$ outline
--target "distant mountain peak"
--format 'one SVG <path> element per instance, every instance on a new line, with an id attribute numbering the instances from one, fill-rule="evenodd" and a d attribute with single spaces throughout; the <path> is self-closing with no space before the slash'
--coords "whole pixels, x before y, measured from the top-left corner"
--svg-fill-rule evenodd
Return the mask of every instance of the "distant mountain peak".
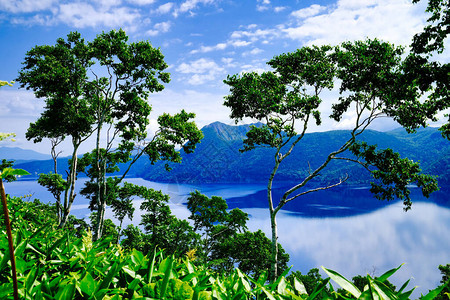
<path id="1" fill-rule="evenodd" d="M 51 156 L 47 154 L 43 154 L 32 150 L 24 149 L 16 147 L 0 147 L 0 159 L 21 160 L 46 160 L 51 159 Z"/>
<path id="2" fill-rule="evenodd" d="M 249 125 L 228 125 L 224 123 L 220 122 L 214 122 L 210 124 L 203 127 L 202 130 L 205 133 L 211 134 L 212 133 L 222 140 L 227 141 L 242 140 L 245 136 L 249 129 Z"/>

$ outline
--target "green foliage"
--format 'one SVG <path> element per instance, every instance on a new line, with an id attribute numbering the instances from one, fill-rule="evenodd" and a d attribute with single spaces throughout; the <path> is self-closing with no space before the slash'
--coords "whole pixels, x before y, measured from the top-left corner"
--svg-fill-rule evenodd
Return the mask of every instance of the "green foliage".
<path id="1" fill-rule="evenodd" d="M 450 299 L 450 264 L 446 264 L 448 265 L 441 265 L 440 264 L 439 269 L 442 275 L 442 278 L 440 282 L 442 285 L 440 286 L 444 288 L 436 295 L 435 299 L 438 300 L 446 300 Z"/>
<path id="2" fill-rule="evenodd" d="M 305 290 L 305 294 L 311 295 L 318 284 L 323 284 L 325 281 L 319 273 L 319 269 L 317 268 L 313 268 L 305 275 L 304 275 L 299 271 L 292 272 L 287 278 L 287 280 L 292 284 L 290 285 L 294 285 L 296 280 L 300 282 L 304 285 Z M 325 291 L 328 291 L 328 288 L 324 288 Z"/>
<path id="3" fill-rule="evenodd" d="M 402 198 L 407 209 L 411 206 L 407 185 L 412 182 L 416 182 L 425 196 L 438 189 L 435 178 L 421 174 L 417 164 L 407 159 L 402 159 L 390 149 L 377 154 L 375 160 L 370 160 L 373 153 L 365 156 L 363 151 L 355 153 L 357 158 L 345 156 L 350 148 L 357 149 L 356 140 L 375 120 L 381 117 L 391 117 L 410 132 L 427 125 L 431 113 L 429 105 L 422 103 L 418 83 L 414 80 L 408 80 L 403 63 L 403 49 L 381 41 L 368 39 L 364 41 L 345 42 L 338 46 L 304 47 L 294 52 L 278 55 L 267 63 L 274 69 L 260 74 L 255 72 L 229 76 L 223 81 L 230 86 L 230 94 L 225 97 L 224 105 L 231 109 L 231 117 L 237 122 L 248 116 L 264 123 L 252 126 L 245 136 L 242 152 L 268 146 L 274 150 L 272 158 L 272 170 L 267 172 L 268 180 L 267 189 L 272 231 L 272 278 L 277 277 L 277 243 L 276 214 L 287 203 L 305 194 L 338 186 L 348 179 L 348 174 L 343 174 L 334 182 L 327 181 L 323 186 L 316 187 L 308 185 L 335 161 L 339 160 L 364 165 L 381 184 L 375 183 L 371 189 L 382 199 L 391 199 L 395 196 Z M 332 105 L 330 117 L 339 123 L 344 114 L 352 113 L 355 120 L 349 135 L 343 138 L 335 149 L 329 149 L 317 166 L 311 166 L 309 162 L 303 177 L 298 179 L 279 199 L 273 199 L 272 186 L 279 168 L 283 161 L 288 157 L 299 142 L 303 141 L 311 120 L 317 125 L 321 125 L 321 117 L 318 109 L 321 102 L 321 94 L 324 89 L 331 90 L 335 82 L 339 84 L 340 96 L 337 103 Z M 379 169 L 369 169 L 368 165 Z"/>
<path id="4" fill-rule="evenodd" d="M 125 182 L 121 190 L 122 196 L 130 196 L 135 195 L 140 197 L 143 201 L 140 206 L 140 209 L 145 212 L 142 216 L 141 223 L 145 233 L 141 231 L 138 227 L 131 225 L 124 229 L 123 234 L 124 238 L 120 244 L 127 249 L 137 249 L 146 254 L 151 253 L 155 248 L 164 249 L 166 253 L 181 255 L 192 249 L 196 248 L 199 242 L 199 235 L 196 234 L 193 229 L 186 220 L 181 220 L 172 215 L 171 211 L 168 205 L 169 196 L 153 189 L 135 185 Z"/>
<path id="5" fill-rule="evenodd" d="M 425 27 L 423 32 L 415 35 L 413 40 L 412 47 L 416 53 L 430 53 L 436 51 L 440 53 L 444 50 L 444 42 L 446 38 L 450 33 L 450 4 L 448 0 L 429 0 L 426 11 L 432 15 L 427 20 L 429 24 Z M 412 3 L 417 3 L 422 0 L 413 0 Z"/>
<path id="6" fill-rule="evenodd" d="M 322 279 L 315 269 L 307 273 L 311 279 L 310 285 L 306 277 L 297 277 L 292 275 L 287 279 L 284 274 L 272 283 L 267 284 L 267 272 L 262 272 L 258 277 L 245 275 L 238 269 L 231 270 L 227 274 L 210 270 L 203 264 L 194 264 L 188 258 L 180 256 L 167 256 L 161 251 L 150 252 L 146 255 L 135 249 L 125 250 L 110 238 L 94 241 L 91 232 L 87 231 L 79 238 L 57 228 L 55 220 L 49 223 L 42 218 L 46 213 L 43 206 L 35 219 L 28 220 L 21 215 L 29 209 L 37 210 L 38 206 L 32 208 L 33 203 L 16 198 L 17 204 L 23 208 L 18 209 L 14 227 L 16 234 L 15 242 L 17 261 L 19 296 L 26 299 L 160 299 L 319 299 L 350 299 L 350 292 L 362 299 L 372 299 L 371 296 L 382 296 L 386 299 L 409 299 L 410 291 L 405 292 L 406 284 L 397 291 L 393 291 L 383 284 L 398 268 L 389 271 L 377 278 L 366 277 L 368 281 L 366 290 L 362 291 L 336 272 L 325 269 L 329 276 L 344 288 L 343 293 L 326 287 L 330 278 Z M 6 238 L 3 233 L 0 237 L 0 298 L 5 299 L 12 299 L 12 291 L 10 266 L 6 263 L 8 259 Z M 429 299 L 436 293 L 440 293 L 442 286 L 422 298 Z M 305 280 L 304 285 L 299 278 Z"/>
<path id="7" fill-rule="evenodd" d="M 401 158 L 399 154 L 394 152 L 392 149 L 388 149 L 377 151 L 375 146 L 362 142 L 363 143 L 355 143 L 350 147 L 350 151 L 359 158 L 363 158 L 365 167 L 371 171 L 373 178 L 377 180 L 371 183 L 371 191 L 379 200 L 389 200 L 402 199 L 406 210 L 411 208 L 412 203 L 408 186 L 413 183 L 420 187 L 424 196 L 427 197 L 434 191 L 439 189 L 437 183 L 436 177 L 424 174 L 422 174 L 418 164 L 406 158 Z M 371 170 L 370 167 L 376 168 Z"/>
<path id="8" fill-rule="evenodd" d="M 213 196 L 210 198 L 197 191 L 191 193 L 188 199 L 187 207 L 191 212 L 189 219 L 194 220 L 194 230 L 203 236 L 201 252 L 197 253 L 197 256 L 201 257 L 204 264 L 209 264 L 211 268 L 227 273 L 232 272 L 236 264 L 242 272 L 257 277 L 270 268 L 270 264 L 271 242 L 261 230 L 254 232 L 247 231 L 246 223 L 248 219 L 248 214 L 237 208 L 229 211 L 226 201 L 222 197 Z M 279 269 L 283 271 L 287 269 L 287 263 L 289 260 L 289 255 L 285 253 L 283 248 L 279 244 L 278 257 L 278 263 Z"/>
<path id="9" fill-rule="evenodd" d="M 36 46 L 26 53 L 24 65 L 19 74 L 18 80 L 22 87 L 33 90 L 38 98 L 45 98 L 46 109 L 35 123 L 31 124 L 27 132 L 27 138 L 39 142 L 44 138 L 60 141 L 68 136 L 72 138 L 73 149 L 64 197 L 61 222 L 61 226 L 65 226 L 75 195 L 75 185 L 76 173 L 82 171 L 91 178 L 83 191 L 91 200 L 91 209 L 98 211 L 94 236 L 99 239 L 102 233 L 106 206 L 112 204 L 112 198 L 119 184 L 133 165 L 145 152 L 153 163 L 161 159 L 180 163 L 179 146 L 188 154 L 194 150 L 202 135 L 192 120 L 196 115 L 183 111 L 174 115 L 164 114 L 157 119 L 160 128 L 150 141 L 146 139 L 151 106 L 148 100 L 150 93 L 162 91 L 170 76 L 165 70 L 168 66 L 165 62 L 160 49 L 154 48 L 148 41 L 128 42 L 128 37 L 122 29 L 99 34 L 92 42 L 86 42 L 77 31 L 69 33 L 66 40 L 59 38 L 54 46 Z M 77 151 L 81 143 L 93 134 L 96 135 L 96 146 L 94 151 L 85 155 L 78 166 Z M 113 181 L 106 179 L 106 174 L 118 171 L 118 163 L 128 163 L 128 167 L 121 178 Z M 106 139 L 102 137 L 105 126 L 109 127 Z M 55 186 L 51 187 L 47 184 L 50 189 L 59 189 Z"/>

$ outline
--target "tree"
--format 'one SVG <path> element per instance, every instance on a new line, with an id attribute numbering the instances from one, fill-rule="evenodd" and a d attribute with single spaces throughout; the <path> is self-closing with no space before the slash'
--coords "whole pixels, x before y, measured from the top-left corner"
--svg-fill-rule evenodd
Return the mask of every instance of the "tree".
<path id="1" fill-rule="evenodd" d="M 27 52 L 24 63 L 17 79 L 22 87 L 33 90 L 37 98 L 45 98 L 45 110 L 35 123 L 31 123 L 26 134 L 27 140 L 32 140 L 36 143 L 45 138 L 64 140 L 68 135 L 71 139 L 72 147 L 71 161 L 67 177 L 67 185 L 62 206 L 60 227 L 64 227 L 68 219 L 71 208 L 75 198 L 76 171 L 78 160 L 78 150 L 80 146 L 93 132 L 93 112 L 89 97 L 84 90 L 88 79 L 88 70 L 93 64 L 90 58 L 88 46 L 78 33 L 70 33 L 66 40 L 59 38 L 54 46 L 37 46 Z"/>
<path id="2" fill-rule="evenodd" d="M 438 188 L 435 178 L 422 174 L 418 164 L 407 159 L 403 159 L 396 153 L 389 149 L 379 150 L 358 140 L 359 136 L 377 119 L 384 117 L 390 117 L 411 132 L 420 126 L 426 126 L 428 112 L 420 101 L 420 94 L 416 81 L 405 81 L 402 59 L 403 49 L 378 40 L 365 41 L 346 42 L 337 47 L 323 46 L 304 47 L 294 52 L 276 56 L 267 63 L 274 69 L 260 74 L 254 72 L 228 76 L 224 82 L 230 86 L 230 94 L 225 97 L 224 105 L 231 109 L 231 117 L 237 122 L 245 118 L 252 118 L 262 122 L 262 126 L 252 126 L 247 134 L 242 151 L 249 151 L 258 147 L 268 147 L 273 149 L 273 168 L 268 177 L 267 194 L 272 230 L 271 271 L 270 277 L 273 281 L 277 276 L 277 254 L 278 238 L 276 216 L 286 203 L 293 201 L 306 194 L 338 186 L 346 181 L 349 176 L 342 174 L 341 180 L 323 185 L 313 184 L 321 171 L 334 161 L 344 160 L 358 164 L 369 171 L 374 177 L 371 190 L 379 199 L 392 199 L 396 197 L 402 199 L 407 210 L 411 207 L 408 185 L 414 183 L 421 187 L 425 197 Z M 335 86 L 335 81 L 339 83 L 340 96 L 331 108 L 331 118 L 339 123 L 344 113 L 353 113 L 355 120 L 347 140 L 343 140 L 341 146 L 322 158 L 322 164 L 309 166 L 310 172 L 304 179 L 293 185 L 278 199 L 273 198 L 272 189 L 277 171 L 280 166 L 306 134 L 309 125 L 313 120 L 318 126 L 322 123 L 319 107 L 322 101 L 320 97 L 323 90 L 330 90 Z"/>
<path id="3" fill-rule="evenodd" d="M 414 36 L 411 46 L 411 52 L 406 59 L 407 65 L 405 69 L 405 74 L 408 79 L 417 81 L 421 91 L 427 93 L 426 103 L 429 115 L 433 121 L 437 120 L 434 116 L 436 112 L 443 111 L 450 108 L 450 89 L 449 85 L 450 79 L 450 63 L 443 63 L 434 59 L 445 50 L 445 41 L 450 32 L 450 4 L 448 0 L 428 0 L 426 12 L 431 14 L 423 31 Z M 439 129 L 445 138 L 450 139 L 450 115 L 447 114 L 448 121 Z M 413 3 L 417 3 L 421 0 L 413 0 Z"/>
<path id="4" fill-rule="evenodd" d="M 154 250 L 157 247 L 164 249 L 167 254 L 183 254 L 197 246 L 199 238 L 187 221 L 176 218 L 172 213 L 168 204 L 169 196 L 153 189 L 132 184 L 125 182 L 119 193 L 127 197 L 136 196 L 143 200 L 139 208 L 145 212 L 142 216 L 141 224 L 145 232 L 144 234 L 138 227 L 132 226 L 128 226 L 124 231 L 125 238 L 121 244 L 128 248 L 135 248 L 147 253 Z"/>
<path id="5" fill-rule="evenodd" d="M 96 204 L 91 206 L 98 214 L 93 238 L 101 238 L 104 218 L 108 195 L 106 174 L 119 163 L 129 163 L 122 175 L 116 182 L 118 186 L 135 162 L 145 153 L 153 163 L 161 159 L 178 162 L 182 159 L 177 149 L 181 148 L 190 154 L 203 136 L 192 120 L 194 114 L 183 111 L 173 116 L 165 114 L 158 118 L 159 129 L 151 140 L 147 140 L 147 129 L 151 107 L 148 100 L 150 94 L 164 89 L 164 85 L 170 81 L 169 73 L 163 71 L 168 68 L 160 49 L 156 49 L 147 41 L 128 43 L 128 37 L 123 30 L 113 30 L 99 35 L 91 42 L 85 42 L 77 32 L 67 35 L 67 41 L 58 38 L 56 46 L 37 46 L 28 52 L 18 79 L 22 87 L 33 90 L 38 98 L 45 98 L 46 110 L 36 122 L 31 124 L 26 137 L 39 143 L 43 138 L 49 138 L 58 143 L 67 136 L 72 136 L 73 151 L 64 200 L 61 227 L 64 225 L 75 197 L 74 190 L 77 171 L 83 171 L 91 177 L 88 190 L 93 194 L 90 198 Z M 95 135 L 95 150 L 86 156 L 82 165 L 78 163 L 77 148 L 91 135 Z"/>
<path id="6" fill-rule="evenodd" d="M 202 257 L 204 265 L 208 263 L 215 269 L 226 272 L 231 272 L 236 265 L 245 273 L 254 275 L 255 278 L 270 268 L 270 252 L 271 244 L 269 240 L 262 231 L 252 232 L 248 231 L 246 223 L 248 219 L 248 214 L 237 208 L 227 211 L 228 207 L 226 202 L 222 197 L 213 196 L 210 198 L 202 194 L 198 191 L 192 192 L 188 200 L 187 206 L 191 213 L 189 219 L 194 220 L 194 230 L 203 236 L 201 252 L 197 255 Z M 281 270 L 286 270 L 289 259 L 289 255 L 285 253 L 283 248 L 279 244 L 278 249 L 278 264 Z"/>

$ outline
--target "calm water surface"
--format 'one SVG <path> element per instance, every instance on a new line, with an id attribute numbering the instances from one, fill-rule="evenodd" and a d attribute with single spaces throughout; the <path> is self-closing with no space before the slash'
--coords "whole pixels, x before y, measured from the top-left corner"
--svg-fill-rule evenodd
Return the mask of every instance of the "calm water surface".
<path id="1" fill-rule="evenodd" d="M 382 202 L 373 198 L 366 187 L 341 187 L 336 189 L 310 194 L 287 205 L 285 210 L 278 213 L 279 241 L 290 255 L 291 270 L 300 270 L 303 274 L 312 268 L 323 266 L 337 271 L 349 278 L 358 274 L 372 274 L 379 275 L 392 268 L 405 264 L 390 280 L 398 286 L 411 278 L 410 287 L 418 286 L 413 296 L 417 297 L 438 285 L 441 278 L 437 265 L 450 263 L 450 199 L 446 190 L 436 193 L 429 199 L 423 198 L 417 189 L 413 189 L 412 197 L 414 205 L 411 211 L 404 212 L 401 202 Z M 190 192 L 196 189 L 209 196 L 216 195 L 226 199 L 230 208 L 238 207 L 250 214 L 249 230 L 263 229 L 270 238 L 270 225 L 266 202 L 265 184 L 219 184 L 197 185 L 155 183 L 138 178 L 132 178 L 127 181 L 160 190 L 171 196 L 170 206 L 174 214 L 181 218 L 186 218 L 190 215 L 185 205 Z M 5 185 L 8 194 L 19 196 L 31 193 L 33 198 L 43 199 L 51 199 L 51 195 L 34 181 L 21 181 Z M 71 211 L 78 217 L 87 217 L 89 213 L 87 199 L 78 198 Z M 142 212 L 138 209 L 141 201 L 135 200 L 136 212 L 133 220 L 124 221 L 124 227 L 128 224 L 139 224 Z M 108 211 L 106 215 L 112 218 L 112 212 Z M 283 188 L 275 191 L 279 195 Z M 82 186 L 82 178 L 77 185 Z"/>

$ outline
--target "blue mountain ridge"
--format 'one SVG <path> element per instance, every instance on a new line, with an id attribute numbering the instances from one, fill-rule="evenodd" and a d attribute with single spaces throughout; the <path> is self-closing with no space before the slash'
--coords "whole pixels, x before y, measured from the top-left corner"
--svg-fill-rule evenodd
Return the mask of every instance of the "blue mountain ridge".
<path id="1" fill-rule="evenodd" d="M 152 165 L 146 157 L 142 157 L 132 168 L 129 177 L 140 177 L 148 180 L 162 182 L 195 183 L 247 183 L 266 182 L 273 166 L 274 149 L 260 148 L 248 152 L 240 153 L 239 149 L 243 147 L 243 140 L 251 125 L 231 126 L 217 121 L 202 128 L 204 138 L 192 154 L 182 153 L 182 164 L 169 163 L 172 169 L 169 173 L 165 170 L 163 161 Z M 439 175 L 440 184 L 450 184 L 450 171 L 446 168 L 450 162 L 450 141 L 444 139 L 436 128 L 431 127 L 418 130 L 416 134 L 408 134 L 403 128 L 387 132 L 368 130 L 359 138 L 370 144 L 377 144 L 379 148 L 391 148 L 402 155 L 420 163 L 423 171 L 430 174 Z M 339 147 L 343 141 L 348 139 L 350 132 L 345 130 L 335 130 L 337 131 L 318 132 L 306 134 L 302 141 L 295 147 L 293 152 L 283 163 L 276 176 L 276 181 L 297 181 L 303 179 L 311 170 L 320 165 L 328 154 Z M 344 161 L 333 161 L 329 167 L 322 171 L 317 180 L 320 184 L 334 182 L 344 175 L 348 173 L 350 177 L 348 184 L 367 184 L 370 180 L 369 173 L 358 165 Z M 53 160 L 37 160 L 33 157 L 45 158 L 42 154 L 34 156 L 29 150 L 24 150 L 32 161 L 20 162 L 15 166 L 29 171 L 37 177 L 39 173 L 46 173 L 53 170 Z M 64 174 L 67 167 L 68 158 L 59 158 L 58 163 L 59 172 Z M 18 156 L 9 155 L 6 147 L 0 148 L 1 158 L 18 159 Z M 11 153 L 21 153 L 17 149 L 13 149 Z M 126 169 L 122 164 L 121 169 Z"/>

